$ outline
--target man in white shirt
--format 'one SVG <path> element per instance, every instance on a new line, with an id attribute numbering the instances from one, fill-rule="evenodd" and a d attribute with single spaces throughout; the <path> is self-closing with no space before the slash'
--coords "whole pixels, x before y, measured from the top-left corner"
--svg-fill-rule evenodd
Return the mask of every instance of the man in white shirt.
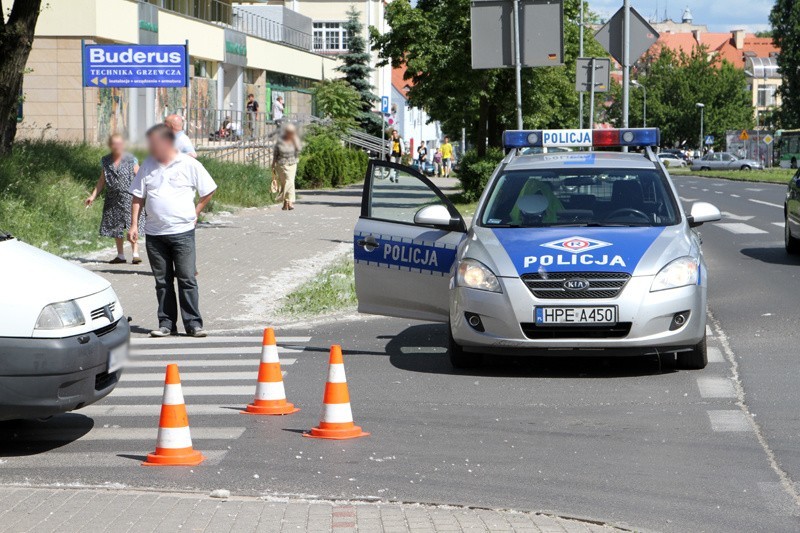
<path id="1" fill-rule="evenodd" d="M 138 216 L 143 207 L 147 216 L 144 229 L 148 258 L 156 282 L 159 328 L 150 332 L 152 337 L 164 337 L 177 334 L 177 304 L 174 283 L 177 278 L 181 315 L 187 335 L 195 337 L 206 337 L 199 309 L 199 293 L 196 278 L 196 259 L 195 228 L 198 216 L 210 201 L 217 185 L 199 161 L 177 151 L 173 130 L 164 123 L 148 129 L 147 138 L 150 157 L 143 162 L 129 190 L 133 196 L 128 239 L 134 244 L 138 238 Z M 195 207 L 194 201 L 196 193 L 201 197 Z"/>
<path id="2" fill-rule="evenodd" d="M 282 96 L 278 96 L 273 103 L 272 110 L 272 118 L 275 123 L 280 124 L 284 117 L 284 104 Z"/>
<path id="3" fill-rule="evenodd" d="M 188 135 L 183 130 L 184 123 L 183 119 L 180 115 L 172 114 L 165 119 L 165 123 L 173 132 L 175 136 L 175 147 L 179 152 L 190 156 L 196 158 L 197 154 L 193 145 Z"/>

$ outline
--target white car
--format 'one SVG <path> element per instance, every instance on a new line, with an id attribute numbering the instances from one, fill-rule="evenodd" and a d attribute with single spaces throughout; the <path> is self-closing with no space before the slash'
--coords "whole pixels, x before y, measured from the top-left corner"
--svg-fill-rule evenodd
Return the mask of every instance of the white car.
<path id="1" fill-rule="evenodd" d="M 0 230 L 0 277 L 3 283 L 0 292 L 0 420 L 42 418 L 75 410 L 95 402 L 109 394 L 117 384 L 128 350 L 130 330 L 117 295 L 107 280 L 81 267 L 18 240 Z"/>
<path id="2" fill-rule="evenodd" d="M 673 168 L 675 167 L 682 168 L 688 166 L 687 162 L 673 153 L 662 152 L 657 155 L 658 159 L 666 166 Z"/>

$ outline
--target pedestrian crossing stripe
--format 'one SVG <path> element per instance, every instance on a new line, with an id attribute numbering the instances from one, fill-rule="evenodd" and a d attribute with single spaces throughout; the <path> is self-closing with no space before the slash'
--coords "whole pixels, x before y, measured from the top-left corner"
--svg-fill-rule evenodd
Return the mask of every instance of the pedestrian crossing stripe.
<path id="1" fill-rule="evenodd" d="M 144 459 L 146 454 L 142 450 L 130 451 L 116 451 L 112 453 L 102 452 L 68 452 L 53 450 L 46 453 L 15 457 L 4 457 L 3 470 L 31 468 L 63 469 L 108 467 L 127 467 L 140 468 L 140 464 Z M 202 466 L 211 466 L 219 464 L 229 450 L 210 450 L 205 448 L 201 451 L 206 458 Z M 155 434 L 150 438 L 155 439 Z"/>
<path id="2" fill-rule="evenodd" d="M 215 367 L 240 367 L 244 366 L 253 368 L 256 373 L 260 362 L 258 359 L 208 359 L 204 360 L 189 360 L 181 361 L 177 363 L 182 374 L 186 373 L 189 376 L 193 375 L 192 368 Z M 164 369 L 168 363 L 162 359 L 160 360 L 135 360 L 129 361 L 124 368 L 153 368 Z M 293 358 L 281 359 L 281 366 L 292 366 L 297 360 Z M 123 373 L 123 381 L 130 375 L 126 373 Z M 252 377 L 255 379 L 255 373 Z"/>
<path id="3" fill-rule="evenodd" d="M 225 386 L 182 386 L 184 397 L 203 396 L 245 396 L 252 395 L 254 384 L 247 385 Z M 153 387 L 131 387 L 119 386 L 109 396 L 109 398 L 132 397 L 161 397 L 163 393 L 163 386 Z"/>
<path id="4" fill-rule="evenodd" d="M 91 441 L 141 440 L 146 441 L 155 440 L 158 432 L 158 428 L 146 428 L 102 427 L 93 429 L 79 438 L 76 442 Z M 193 440 L 227 440 L 238 439 L 247 429 L 243 427 L 203 427 L 191 426 L 191 436 Z M 43 427 L 32 430 L 26 431 L 24 435 L 26 440 L 36 439 L 37 442 L 75 442 L 76 438 L 74 430 L 70 428 L 63 429 Z"/>
<path id="5" fill-rule="evenodd" d="M 255 381 L 257 375 L 256 371 L 251 371 L 247 372 L 182 372 L 182 383 L 190 383 L 196 381 L 223 381 L 242 380 Z M 158 373 L 126 373 L 121 376 L 120 384 L 124 384 L 127 382 L 136 382 L 163 381 L 163 377 Z"/>
<path id="6" fill-rule="evenodd" d="M 98 417 L 158 417 L 160 413 L 161 405 L 153 403 L 136 405 L 126 404 L 110 405 L 101 403 L 85 407 L 75 412 L 93 418 Z M 241 410 L 243 405 L 232 405 L 226 406 L 206 404 L 190 404 L 186 406 L 188 415 L 191 421 L 193 417 L 200 416 L 227 414 Z"/>
<path id="7" fill-rule="evenodd" d="M 211 336 L 200 339 L 189 337 L 172 336 L 162 338 L 136 337 L 132 337 L 130 341 L 132 346 L 146 346 L 155 345 L 164 346 L 180 344 L 191 344 L 195 345 L 202 344 L 236 344 L 255 345 L 260 349 L 263 338 L 260 336 Z M 312 337 L 296 336 L 288 336 L 286 337 L 277 337 L 276 344 L 302 344 L 310 341 Z"/>

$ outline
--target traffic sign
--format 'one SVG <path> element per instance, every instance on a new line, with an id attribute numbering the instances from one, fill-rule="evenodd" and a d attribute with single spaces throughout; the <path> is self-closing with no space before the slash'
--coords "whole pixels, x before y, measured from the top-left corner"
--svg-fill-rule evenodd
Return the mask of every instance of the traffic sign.
<path id="1" fill-rule="evenodd" d="M 704 140 L 705 145 L 713 145 L 715 140 L 715 139 L 713 135 L 707 135 L 705 138 L 705 142 Z"/>
<path id="2" fill-rule="evenodd" d="M 747 141 L 750 138 L 748 133 L 747 130 L 742 130 L 742 131 L 739 136 L 739 139 L 743 141 Z"/>
<path id="3" fill-rule="evenodd" d="M 382 96 L 381 99 L 381 110 L 383 114 L 389 114 L 389 97 L 387 96 Z"/>
<path id="4" fill-rule="evenodd" d="M 762 140 L 766 145 L 770 145 L 773 142 L 774 138 L 769 134 L 768 134 L 764 136 Z"/>
<path id="5" fill-rule="evenodd" d="M 630 33 L 629 60 L 631 65 L 648 50 L 659 38 L 659 34 L 634 8 L 630 6 Z M 596 32 L 595 38 L 603 47 L 618 63 L 623 64 L 624 32 L 624 7 L 618 10 L 601 29 Z"/>
<path id="6" fill-rule="evenodd" d="M 594 92 L 608 92 L 610 84 L 610 59 L 606 58 L 594 58 L 595 67 L 594 78 Z M 576 91 L 581 92 L 591 92 L 591 88 L 590 73 L 592 58 L 577 58 L 576 63 Z"/>
<path id="7" fill-rule="evenodd" d="M 82 57 L 83 65 L 83 87 L 108 87 L 125 88 L 148 87 L 187 87 L 189 78 L 188 67 L 188 57 L 186 45 L 84 45 Z"/>

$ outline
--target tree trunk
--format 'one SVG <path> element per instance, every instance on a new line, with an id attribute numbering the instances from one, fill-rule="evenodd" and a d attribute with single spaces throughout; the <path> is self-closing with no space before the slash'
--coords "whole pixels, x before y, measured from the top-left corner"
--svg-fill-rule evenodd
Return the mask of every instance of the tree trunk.
<path id="1" fill-rule="evenodd" d="M 490 105 L 488 115 L 488 145 L 492 147 L 502 147 L 501 139 L 503 133 L 499 131 L 498 116 L 498 106 L 494 103 Z"/>
<path id="2" fill-rule="evenodd" d="M 486 153 L 487 124 L 489 104 L 487 96 L 481 96 L 479 102 L 479 112 L 477 128 L 475 129 L 476 133 L 475 146 L 479 157 L 484 157 Z"/>
<path id="3" fill-rule="evenodd" d="M 0 156 L 10 154 L 16 133 L 18 108 L 20 102 L 23 78 L 28 57 L 33 43 L 35 26 L 39 16 L 41 0 L 16 0 L 6 23 L 0 25 L 0 92 Z M 2 0 L 0 0 L 0 12 L 3 11 Z"/>

